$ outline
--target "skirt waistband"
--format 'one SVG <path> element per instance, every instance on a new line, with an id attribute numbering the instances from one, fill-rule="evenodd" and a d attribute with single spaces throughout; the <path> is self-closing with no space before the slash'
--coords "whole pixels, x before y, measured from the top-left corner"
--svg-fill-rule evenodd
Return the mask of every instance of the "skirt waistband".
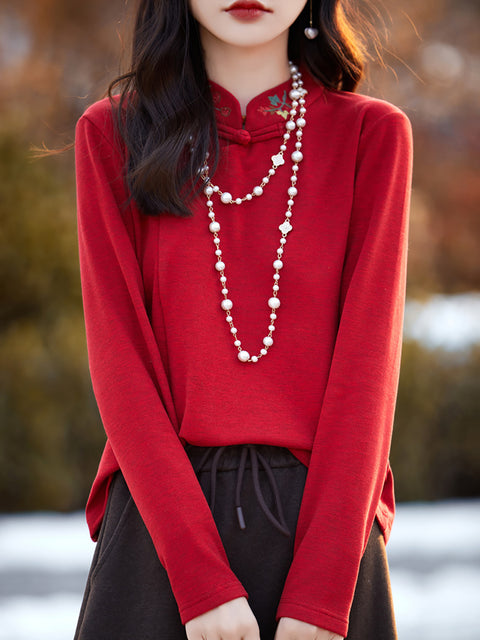
<path id="1" fill-rule="evenodd" d="M 261 444 L 226 445 L 220 446 L 202 447 L 186 443 L 185 448 L 196 474 L 205 471 L 210 471 L 211 481 L 209 502 L 212 513 L 214 509 L 217 477 L 217 471 L 229 471 L 238 469 L 235 493 L 235 506 L 239 527 L 245 529 L 246 525 L 241 504 L 241 489 L 245 469 L 252 469 L 252 476 L 256 497 L 261 508 L 270 522 L 285 535 L 290 538 L 291 534 L 285 521 L 279 492 L 272 469 L 277 468 L 298 466 L 302 464 L 287 448 Z M 269 508 L 262 493 L 259 477 L 260 465 L 264 469 L 273 493 L 278 517 L 273 514 Z"/>
<path id="2" fill-rule="evenodd" d="M 278 468 L 302 465 L 302 463 L 292 454 L 288 448 L 273 445 L 259 444 L 241 444 L 217 446 L 199 446 L 186 442 L 185 449 L 196 472 L 211 470 L 213 459 L 213 455 L 207 455 L 207 452 L 212 452 L 216 450 L 222 449 L 222 453 L 217 462 L 217 471 L 232 471 L 238 468 L 242 452 L 245 447 L 254 447 L 268 462 L 270 468 Z M 246 468 L 252 468 L 250 456 L 246 462 Z"/>

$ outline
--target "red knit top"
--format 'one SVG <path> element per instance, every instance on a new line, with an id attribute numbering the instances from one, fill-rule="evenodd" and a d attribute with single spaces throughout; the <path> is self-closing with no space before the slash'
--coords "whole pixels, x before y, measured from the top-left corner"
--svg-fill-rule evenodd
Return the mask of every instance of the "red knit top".
<path id="1" fill-rule="evenodd" d="M 108 100 L 93 104 L 78 122 L 76 144 L 80 265 L 90 369 L 94 390 L 108 440 L 86 508 L 91 537 L 97 537 L 113 472 L 121 469 L 171 583 L 183 623 L 227 601 L 248 594 L 230 567 L 214 519 L 183 446 L 185 442 L 203 446 L 256 443 L 286 447 L 309 468 L 295 536 L 294 555 L 277 611 L 277 619 L 286 615 L 345 635 L 361 558 L 375 515 L 388 539 L 394 512 L 392 477 L 388 459 L 399 371 L 406 268 L 408 206 L 411 175 L 411 129 L 405 114 L 389 103 L 356 94 L 326 90 L 304 72 L 307 113 L 292 224 L 283 258 L 274 344 L 258 363 L 240 363 L 221 304 L 222 297 L 204 194 L 193 203 L 193 217 L 146 216 L 130 203 L 122 175 L 124 154 L 115 132 Z M 290 184 L 291 162 L 284 163 L 261 196 L 238 207 L 214 201 L 233 312 L 243 347 L 255 355 L 268 331 L 273 270 Z M 290 80 L 259 95 L 248 104 L 244 123 L 237 98 L 220 86 L 211 83 L 222 154 L 214 182 L 237 197 L 251 191 L 271 167 L 270 157 L 279 150 L 289 107 Z M 295 141 L 292 135 L 285 157 L 289 158 Z"/>

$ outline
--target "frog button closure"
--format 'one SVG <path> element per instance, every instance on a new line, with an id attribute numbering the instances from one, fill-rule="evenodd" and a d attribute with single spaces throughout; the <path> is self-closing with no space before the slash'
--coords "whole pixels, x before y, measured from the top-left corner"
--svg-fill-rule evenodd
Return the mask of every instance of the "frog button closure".
<path id="1" fill-rule="evenodd" d="M 238 142 L 239 144 L 246 145 L 250 144 L 251 140 L 251 134 L 246 130 L 244 129 L 240 129 L 235 131 L 234 136 L 235 142 Z"/>

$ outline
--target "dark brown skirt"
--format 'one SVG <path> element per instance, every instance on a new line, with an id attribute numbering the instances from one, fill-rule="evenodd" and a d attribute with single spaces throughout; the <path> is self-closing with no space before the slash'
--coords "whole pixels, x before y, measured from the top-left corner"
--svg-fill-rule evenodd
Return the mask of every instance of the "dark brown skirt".
<path id="1" fill-rule="evenodd" d="M 205 495 L 209 502 L 232 569 L 249 594 L 249 604 L 259 624 L 261 640 L 273 640 L 276 626 L 275 614 L 292 559 L 295 528 L 308 469 L 285 448 L 266 445 L 237 445 L 225 447 L 198 447 L 187 444 L 186 449 Z M 88 578 L 74 640 L 186 640 L 186 635 L 166 572 L 159 561 L 149 535 L 133 501 L 122 475 L 117 472 L 111 487 L 107 507 Z M 348 640 L 397 640 L 385 546 L 379 526 L 375 520 L 361 565 L 350 615 Z"/>

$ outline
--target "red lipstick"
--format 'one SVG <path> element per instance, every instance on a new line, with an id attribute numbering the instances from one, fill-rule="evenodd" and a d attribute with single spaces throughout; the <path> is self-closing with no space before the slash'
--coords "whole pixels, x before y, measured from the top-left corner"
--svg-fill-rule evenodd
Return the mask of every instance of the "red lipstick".
<path id="1" fill-rule="evenodd" d="M 248 21 L 255 20 L 257 19 L 266 13 L 271 13 L 272 9 L 268 9 L 262 4 L 254 0 L 239 0 L 231 5 L 225 10 L 231 15 L 239 20 Z"/>

